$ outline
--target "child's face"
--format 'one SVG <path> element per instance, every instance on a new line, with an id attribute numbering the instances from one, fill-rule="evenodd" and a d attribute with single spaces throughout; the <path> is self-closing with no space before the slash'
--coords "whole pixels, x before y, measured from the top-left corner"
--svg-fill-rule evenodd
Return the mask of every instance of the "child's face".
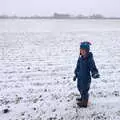
<path id="1" fill-rule="evenodd" d="M 85 49 L 80 49 L 80 55 L 85 56 L 86 56 L 87 53 Z"/>

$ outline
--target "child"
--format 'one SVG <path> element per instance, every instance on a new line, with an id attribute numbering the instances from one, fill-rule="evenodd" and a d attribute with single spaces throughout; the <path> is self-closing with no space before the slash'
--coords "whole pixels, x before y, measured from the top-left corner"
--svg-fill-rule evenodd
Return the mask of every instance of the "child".
<path id="1" fill-rule="evenodd" d="M 88 103 L 89 95 L 88 91 L 89 91 L 90 86 L 91 82 L 91 73 L 92 75 L 92 76 L 94 79 L 99 78 L 99 74 L 97 69 L 93 58 L 93 54 L 90 51 L 90 45 L 92 45 L 88 42 L 82 42 L 80 45 L 80 55 L 78 59 L 76 68 L 74 74 L 75 72 L 75 75 L 73 79 L 75 81 L 77 77 L 77 87 L 81 95 L 81 98 L 77 98 L 76 101 L 77 99 L 77 105 L 80 107 L 84 107 L 86 108 Z"/>

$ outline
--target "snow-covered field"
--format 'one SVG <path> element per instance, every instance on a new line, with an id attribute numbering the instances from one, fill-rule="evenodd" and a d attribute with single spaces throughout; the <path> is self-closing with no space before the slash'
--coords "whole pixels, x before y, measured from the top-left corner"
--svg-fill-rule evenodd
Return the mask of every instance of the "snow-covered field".
<path id="1" fill-rule="evenodd" d="M 120 120 L 120 20 L 0 20 L 0 120 Z M 76 82 L 72 81 L 74 69 L 78 58 L 79 50 L 79 42 L 87 40 L 92 42 L 92 50 L 98 68 L 101 76 L 101 78 L 92 81 L 90 92 L 90 99 L 88 108 L 81 109 L 77 107 L 76 102 L 76 97 L 79 96 L 79 93 L 76 86 Z M 4 109 L 8 109 L 10 111 L 7 113 L 3 113 Z"/>

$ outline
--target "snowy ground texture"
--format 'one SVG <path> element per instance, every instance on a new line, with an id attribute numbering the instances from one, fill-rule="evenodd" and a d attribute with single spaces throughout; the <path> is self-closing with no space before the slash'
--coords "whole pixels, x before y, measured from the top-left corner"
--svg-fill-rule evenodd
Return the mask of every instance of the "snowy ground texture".
<path id="1" fill-rule="evenodd" d="M 0 20 L 0 120 L 120 120 L 120 20 Z M 79 92 L 77 91 L 76 82 L 72 82 L 74 68 L 75 68 L 78 57 L 79 51 L 79 42 L 87 40 L 92 42 L 92 50 L 98 68 L 100 72 L 101 78 L 92 81 L 90 92 L 90 99 L 88 108 L 81 109 L 77 107 L 76 102 L 76 97 L 79 96 Z M 4 113 L 4 109 L 10 110 L 6 113 Z"/>

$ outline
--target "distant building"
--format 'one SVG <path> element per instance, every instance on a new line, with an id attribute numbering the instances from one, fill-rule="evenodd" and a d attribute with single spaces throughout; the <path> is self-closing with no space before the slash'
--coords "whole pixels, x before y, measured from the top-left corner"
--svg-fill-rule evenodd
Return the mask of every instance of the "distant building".
<path id="1" fill-rule="evenodd" d="M 14 15 L 14 16 L 2 15 L 0 15 L 0 19 L 10 19 L 8 18 L 13 19 L 19 18 L 18 17 Z"/>
<path id="2" fill-rule="evenodd" d="M 104 19 L 104 16 L 100 14 L 94 14 L 91 16 L 88 17 L 91 19 Z"/>
<path id="3" fill-rule="evenodd" d="M 2 15 L 1 14 L 0 19 L 5 19 L 9 17 L 6 15 Z"/>
<path id="4" fill-rule="evenodd" d="M 78 19 L 88 19 L 88 16 L 86 16 L 81 14 L 75 17 Z"/>
<path id="5" fill-rule="evenodd" d="M 54 13 L 53 17 L 57 19 L 68 19 L 72 17 L 68 14 L 64 14 Z"/>

